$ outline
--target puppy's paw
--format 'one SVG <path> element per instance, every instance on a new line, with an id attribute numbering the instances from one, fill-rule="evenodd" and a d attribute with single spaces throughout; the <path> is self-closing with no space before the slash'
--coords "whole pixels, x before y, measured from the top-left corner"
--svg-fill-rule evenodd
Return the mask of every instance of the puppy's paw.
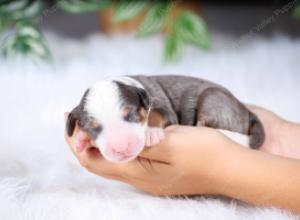
<path id="1" fill-rule="evenodd" d="M 150 147 L 150 146 L 158 144 L 159 142 L 165 138 L 164 131 L 162 128 L 158 127 L 148 127 L 146 131 L 146 136 L 145 141 L 146 139 L 145 146 Z"/>

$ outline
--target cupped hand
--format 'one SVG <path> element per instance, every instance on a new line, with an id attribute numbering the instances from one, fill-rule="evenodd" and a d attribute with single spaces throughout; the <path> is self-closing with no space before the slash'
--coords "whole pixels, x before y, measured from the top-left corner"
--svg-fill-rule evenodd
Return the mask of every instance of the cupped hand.
<path id="1" fill-rule="evenodd" d="M 74 151 L 74 139 L 65 135 L 66 140 L 72 151 L 79 161 L 81 165 L 94 174 L 108 178 L 122 181 L 155 195 L 184 195 L 207 194 L 218 194 L 220 175 L 222 172 L 222 164 L 231 158 L 226 156 L 230 152 L 228 145 L 239 146 L 228 139 L 216 130 L 204 127 L 172 126 L 165 129 L 166 138 L 162 142 L 155 146 L 146 149 L 134 160 L 127 163 L 121 164 L 112 163 L 104 159 L 97 148 L 90 146 L 82 152 Z M 78 127 L 76 126 L 73 136 L 78 132 Z M 65 117 L 68 117 L 66 112 Z"/>
<path id="2" fill-rule="evenodd" d="M 138 158 L 125 164 L 117 164 L 106 161 L 97 148 L 90 146 L 81 152 L 74 151 L 75 147 L 74 138 L 66 136 L 66 140 L 72 151 L 79 161 L 81 165 L 94 174 L 128 183 L 147 192 L 157 195 L 182 195 L 205 194 L 222 194 L 222 185 L 226 180 L 225 175 L 224 164 L 229 164 L 237 159 L 237 151 L 248 150 L 235 143 L 216 130 L 204 127 L 172 126 L 165 129 L 166 138 L 157 145 L 149 148 L 145 148 Z M 299 140 L 300 129 L 299 125 L 285 121 L 273 113 L 265 109 L 254 106 L 248 106 L 261 120 L 265 128 L 266 140 L 260 150 L 270 153 L 289 157 L 300 158 L 300 151 L 298 146 Z M 79 131 L 77 125 L 76 127 L 73 136 Z"/>

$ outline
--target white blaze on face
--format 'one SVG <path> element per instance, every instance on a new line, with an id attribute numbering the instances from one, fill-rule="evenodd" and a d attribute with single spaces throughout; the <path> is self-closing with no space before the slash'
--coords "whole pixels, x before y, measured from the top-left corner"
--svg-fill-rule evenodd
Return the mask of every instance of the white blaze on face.
<path id="1" fill-rule="evenodd" d="M 86 100 L 86 109 L 89 114 L 93 117 L 97 119 L 101 122 L 101 124 L 105 123 L 106 121 L 109 122 L 113 120 L 120 120 L 121 114 L 120 116 L 121 102 L 119 92 L 117 87 L 116 84 L 111 81 L 102 80 L 104 81 L 100 81 L 95 84 L 90 88 L 89 93 Z"/>
<path id="2" fill-rule="evenodd" d="M 98 82 L 90 88 L 86 100 L 85 109 L 91 117 L 95 118 L 102 128 L 102 130 L 95 141 L 103 156 L 108 160 L 114 162 L 126 162 L 135 158 L 143 149 L 145 142 L 145 135 L 146 125 L 142 125 L 141 123 L 131 123 L 124 121 L 122 113 L 122 101 L 120 92 L 116 83 L 111 80 L 104 80 Z"/>

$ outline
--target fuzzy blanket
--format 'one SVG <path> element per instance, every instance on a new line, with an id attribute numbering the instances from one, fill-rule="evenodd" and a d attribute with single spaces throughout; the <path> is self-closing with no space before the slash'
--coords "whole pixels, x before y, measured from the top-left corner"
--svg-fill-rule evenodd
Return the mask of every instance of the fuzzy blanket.
<path id="1" fill-rule="evenodd" d="M 179 198 L 175 199 L 154 197 L 127 185 L 97 177 L 81 168 L 67 147 L 63 137 L 64 128 L 63 112 L 71 109 L 79 100 L 85 88 L 96 80 L 108 75 L 127 74 L 183 74 L 201 77 L 217 82 L 227 87 L 242 101 L 259 105 L 269 108 L 287 119 L 300 122 L 300 94 L 299 90 L 300 80 L 300 40 L 293 39 L 280 35 L 274 35 L 269 38 L 252 38 L 235 47 L 239 39 L 231 37 L 215 34 L 213 39 L 214 45 L 210 52 L 199 51 L 193 48 L 187 48 L 182 62 L 177 64 L 163 64 L 162 57 L 163 42 L 160 37 L 138 40 L 130 36 L 117 36 L 109 37 L 98 35 L 80 41 L 61 38 L 48 32 L 47 36 L 54 58 L 54 64 L 47 66 L 22 60 L 10 61 L 0 60 L 0 118 L 0 219 L 7 220 L 15 219 L 28 220 L 68 219 L 72 220 L 81 219 L 206 219 L 296 219 L 298 217 L 282 210 L 271 208 L 255 207 L 232 200 L 216 198 Z"/>

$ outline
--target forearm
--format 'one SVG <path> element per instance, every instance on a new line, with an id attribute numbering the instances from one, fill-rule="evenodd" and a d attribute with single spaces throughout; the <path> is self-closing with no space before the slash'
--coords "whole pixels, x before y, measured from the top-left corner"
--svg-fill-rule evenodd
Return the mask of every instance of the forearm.
<path id="1" fill-rule="evenodd" d="M 224 161 L 222 177 L 219 188 L 221 194 L 247 202 L 252 204 L 272 206 L 291 210 L 300 214 L 300 161 L 276 156 L 261 152 L 242 148 L 237 145 L 229 154 L 227 159 Z"/>

